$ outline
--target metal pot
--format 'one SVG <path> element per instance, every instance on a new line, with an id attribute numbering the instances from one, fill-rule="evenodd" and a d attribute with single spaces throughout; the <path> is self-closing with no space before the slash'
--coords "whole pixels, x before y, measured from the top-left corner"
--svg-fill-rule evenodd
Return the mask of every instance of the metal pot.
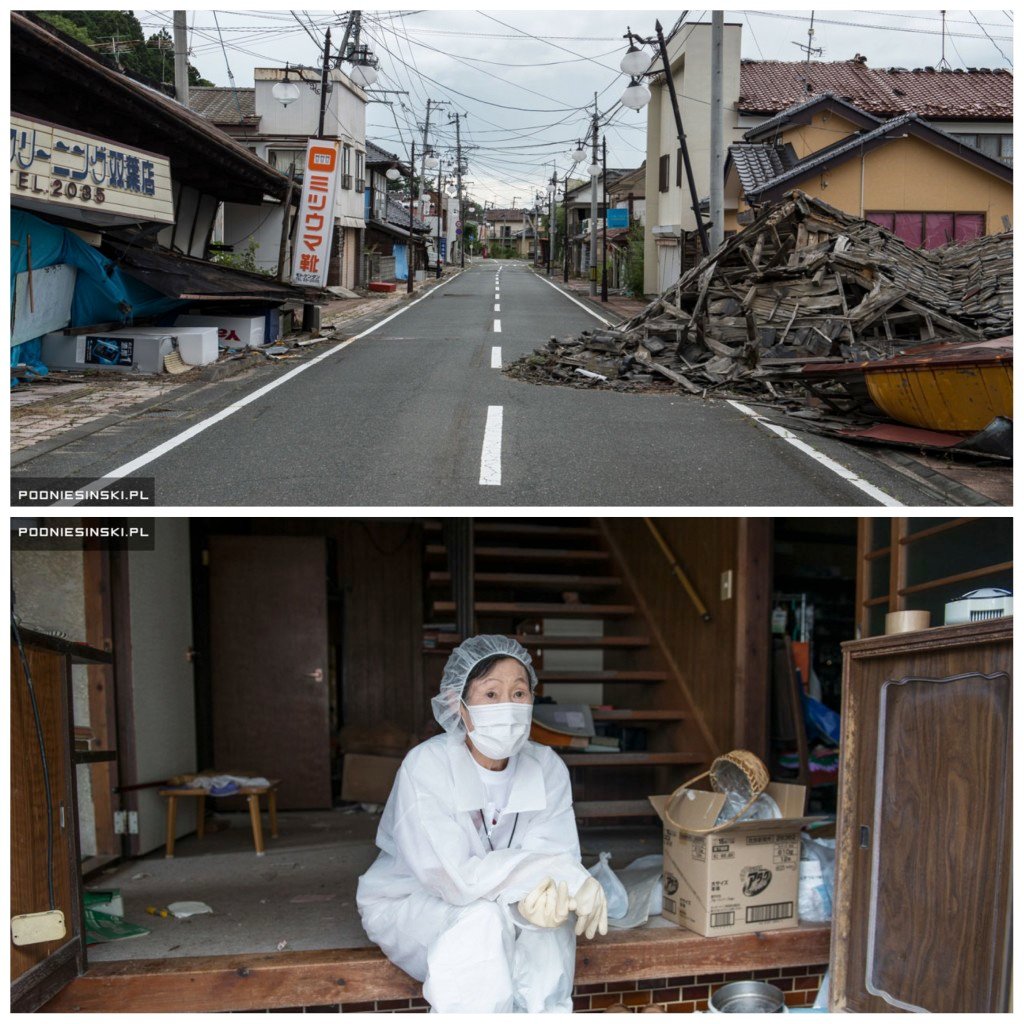
<path id="1" fill-rule="evenodd" d="M 709 1002 L 709 1011 L 713 1013 L 776 1013 L 785 1012 L 785 1002 L 783 992 L 775 986 L 764 981 L 746 980 L 724 985 L 713 994 Z"/>

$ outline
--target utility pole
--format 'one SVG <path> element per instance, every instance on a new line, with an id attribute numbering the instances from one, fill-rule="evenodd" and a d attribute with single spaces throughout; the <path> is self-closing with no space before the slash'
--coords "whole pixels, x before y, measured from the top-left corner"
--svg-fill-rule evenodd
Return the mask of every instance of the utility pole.
<path id="1" fill-rule="evenodd" d="M 565 234 L 563 246 L 563 282 L 568 285 L 569 279 L 569 243 L 570 239 L 569 230 L 568 203 L 568 184 L 571 168 L 566 170 L 565 184 L 563 192 L 563 210 L 565 225 Z"/>
<path id="2" fill-rule="evenodd" d="M 187 33 L 186 11 L 173 11 L 174 65 L 175 97 L 178 102 L 188 109 L 189 103 L 189 89 L 188 66 Z"/>
<path id="3" fill-rule="evenodd" d="M 432 100 L 428 96 L 427 100 L 425 121 L 423 131 L 421 163 L 420 174 L 421 182 L 425 177 L 425 163 L 427 150 Z"/>
<path id="4" fill-rule="evenodd" d="M 597 175 L 596 171 L 598 156 L 598 114 L 597 91 L 594 95 L 594 111 L 592 123 L 591 207 L 590 240 L 589 254 L 590 258 L 590 296 L 596 296 L 597 290 L 596 256 L 597 244 Z"/>
<path id="5" fill-rule="evenodd" d="M 456 130 L 456 160 L 458 203 L 458 236 L 460 251 L 460 267 L 465 268 L 465 228 L 463 214 L 462 173 L 462 156 L 460 126 L 461 115 L 456 113 L 454 119 Z"/>
<path id="6" fill-rule="evenodd" d="M 442 194 L 442 161 L 438 158 L 437 196 L 436 221 L 437 230 L 435 254 L 436 264 L 436 278 L 441 278 L 442 274 L 442 265 L 441 248 L 443 205 Z"/>
<path id="7" fill-rule="evenodd" d="M 407 293 L 412 294 L 413 288 L 415 257 L 413 227 L 414 223 L 415 189 L 415 139 L 411 143 L 410 177 L 409 182 L 409 235 L 407 267 Z"/>
<path id="8" fill-rule="evenodd" d="M 717 250 L 724 240 L 724 190 L 723 173 L 724 167 L 723 134 L 723 55 L 724 11 L 712 9 L 712 20 L 710 130 L 710 244 L 712 251 Z"/>
<path id="9" fill-rule="evenodd" d="M 546 274 L 551 277 L 553 250 L 555 245 L 557 230 L 556 215 L 557 203 L 557 164 L 553 162 L 553 171 L 551 181 L 551 193 L 548 204 L 549 224 L 549 231 Z"/>
<path id="10" fill-rule="evenodd" d="M 323 139 L 327 97 L 330 56 L 330 40 L 331 34 L 329 26 L 326 31 L 321 80 L 321 87 L 319 119 L 317 138 Z"/>
<path id="11" fill-rule="evenodd" d="M 601 280 L 601 302 L 608 302 L 607 261 L 607 145 L 606 135 L 602 140 L 602 184 L 603 200 L 602 207 L 603 211 L 602 224 L 602 257 Z"/>
<path id="12" fill-rule="evenodd" d="M 660 21 L 656 21 L 655 28 L 665 75 L 665 81 L 672 107 L 680 146 L 684 162 L 691 199 L 691 205 L 695 218 L 703 255 L 707 256 L 711 252 L 705 224 L 701 216 L 698 198 L 677 96 L 662 28 Z M 682 272 L 685 247 L 685 231 L 681 227 L 680 242 L 680 269 Z"/>

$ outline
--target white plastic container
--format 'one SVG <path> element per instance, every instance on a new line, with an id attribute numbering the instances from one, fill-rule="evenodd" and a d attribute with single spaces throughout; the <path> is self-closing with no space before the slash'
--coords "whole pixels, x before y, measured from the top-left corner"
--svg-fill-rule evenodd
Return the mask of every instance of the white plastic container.
<path id="1" fill-rule="evenodd" d="M 218 343 L 231 348 L 259 347 L 264 344 L 265 330 L 265 316 L 247 317 L 229 317 L 212 314 L 195 315 L 191 314 L 182 314 L 177 317 L 175 324 L 188 326 L 213 327 L 218 331 Z"/>

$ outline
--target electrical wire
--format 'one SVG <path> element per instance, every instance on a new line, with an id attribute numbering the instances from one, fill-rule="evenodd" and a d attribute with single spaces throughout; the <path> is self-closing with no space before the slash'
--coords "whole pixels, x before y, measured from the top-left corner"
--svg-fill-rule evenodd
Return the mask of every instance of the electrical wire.
<path id="1" fill-rule="evenodd" d="M 977 18 L 973 11 L 971 11 L 971 16 L 981 29 L 992 44 L 1012 70 L 1013 66 L 1012 61 L 1008 58 L 1004 52 L 995 41 L 993 37 L 989 34 L 987 30 Z"/>
<path id="2" fill-rule="evenodd" d="M 54 857 L 53 808 L 50 777 L 42 724 L 30 668 L 18 627 L 17 618 L 13 609 L 14 601 L 12 592 L 12 611 L 11 616 L 12 630 L 19 653 L 22 668 L 30 697 L 41 761 L 46 802 L 47 842 L 47 874 L 49 909 L 56 910 L 53 861 Z"/>

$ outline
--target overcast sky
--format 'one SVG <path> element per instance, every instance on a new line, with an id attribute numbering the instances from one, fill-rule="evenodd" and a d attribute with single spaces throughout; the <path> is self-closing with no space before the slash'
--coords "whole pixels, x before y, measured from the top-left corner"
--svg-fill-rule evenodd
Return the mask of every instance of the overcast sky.
<path id="1" fill-rule="evenodd" d="M 455 133 L 450 114 L 464 114 L 462 140 L 470 147 L 467 191 L 475 198 L 508 205 L 530 203 L 551 176 L 554 160 L 560 176 L 566 172 L 568 149 L 586 132 L 595 92 L 602 115 L 614 109 L 628 81 L 618 70 L 626 28 L 651 36 L 658 18 L 668 33 L 683 12 L 677 9 L 635 11 L 603 4 L 572 10 L 564 1 L 554 12 L 545 4 L 505 11 L 452 10 L 452 2 L 411 11 L 377 7 L 362 12 L 363 39 L 380 59 L 380 77 L 375 88 L 404 91 L 367 107 L 367 137 L 388 150 L 406 155 L 414 131 L 419 143 L 427 99 L 449 101 L 432 115 L 430 141 L 438 150 L 454 149 Z M 330 26 L 335 47 L 343 36 L 347 11 L 232 8 L 189 12 L 191 62 L 216 85 L 229 85 L 228 65 L 237 87 L 252 87 L 254 67 L 281 67 L 286 62 L 318 66 L 325 29 Z M 813 46 L 823 49 L 817 60 L 844 60 L 865 53 L 871 66 L 936 66 L 943 55 L 942 21 L 939 10 L 874 11 L 815 7 Z M 974 8 L 946 11 L 945 58 L 952 67 L 1009 68 L 1013 57 L 1012 10 Z M 811 10 L 780 10 L 766 6 L 726 12 L 725 21 L 741 23 L 743 58 L 795 60 L 804 56 L 794 43 L 807 44 Z M 646 113 L 616 107 L 606 129 L 609 167 L 636 167 L 644 160 Z M 137 10 L 147 34 L 171 23 L 171 11 Z M 710 21 L 710 10 L 691 10 L 686 20 Z"/>

